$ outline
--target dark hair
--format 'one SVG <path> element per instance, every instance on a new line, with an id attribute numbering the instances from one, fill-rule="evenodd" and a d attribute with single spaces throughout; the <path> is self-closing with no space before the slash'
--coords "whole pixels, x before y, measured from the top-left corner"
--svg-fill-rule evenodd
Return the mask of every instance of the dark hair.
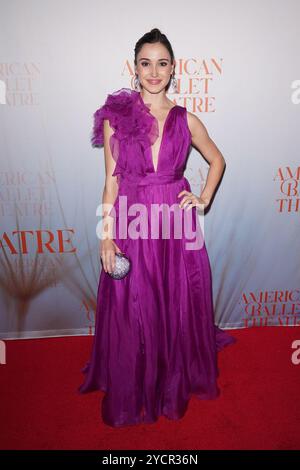
<path id="1" fill-rule="evenodd" d="M 174 55 L 172 47 L 170 43 L 165 34 L 161 33 L 161 32 L 158 28 L 154 28 L 149 32 L 145 33 L 137 42 L 134 49 L 134 64 L 137 65 L 137 56 L 140 51 L 145 43 L 158 43 L 158 42 L 164 45 L 167 49 L 170 55 L 171 59 L 171 63 L 173 64 L 174 60 Z"/>

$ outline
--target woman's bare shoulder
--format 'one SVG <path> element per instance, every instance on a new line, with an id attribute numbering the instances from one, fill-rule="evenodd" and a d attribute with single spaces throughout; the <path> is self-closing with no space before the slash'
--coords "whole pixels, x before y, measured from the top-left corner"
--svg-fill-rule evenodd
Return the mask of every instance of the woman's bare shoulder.
<path id="1" fill-rule="evenodd" d="M 187 121 L 189 129 L 191 133 L 191 135 L 195 135 L 198 132 L 206 132 L 206 130 L 205 126 L 199 117 L 193 113 L 189 111 L 187 111 Z"/>

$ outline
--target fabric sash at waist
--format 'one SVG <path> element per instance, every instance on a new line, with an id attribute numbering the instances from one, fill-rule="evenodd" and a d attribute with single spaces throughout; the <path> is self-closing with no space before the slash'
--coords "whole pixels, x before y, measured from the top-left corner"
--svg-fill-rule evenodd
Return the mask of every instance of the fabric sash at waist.
<path id="1" fill-rule="evenodd" d="M 121 175 L 122 181 L 126 182 L 133 183 L 139 186 L 156 185 L 171 183 L 178 181 L 185 178 L 181 170 L 177 170 L 173 171 L 161 172 L 163 171 L 157 172 L 148 173 L 145 175 L 141 175 L 124 172 Z"/>

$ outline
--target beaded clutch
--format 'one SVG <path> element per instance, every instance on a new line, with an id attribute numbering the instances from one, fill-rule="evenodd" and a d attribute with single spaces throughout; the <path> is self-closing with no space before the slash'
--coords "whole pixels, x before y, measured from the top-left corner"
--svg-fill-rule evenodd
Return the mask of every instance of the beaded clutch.
<path id="1" fill-rule="evenodd" d="M 115 254 L 115 266 L 113 271 L 108 273 L 112 278 L 117 279 L 121 279 L 125 277 L 129 272 L 131 268 L 131 263 L 130 259 L 123 253 L 117 252 Z"/>

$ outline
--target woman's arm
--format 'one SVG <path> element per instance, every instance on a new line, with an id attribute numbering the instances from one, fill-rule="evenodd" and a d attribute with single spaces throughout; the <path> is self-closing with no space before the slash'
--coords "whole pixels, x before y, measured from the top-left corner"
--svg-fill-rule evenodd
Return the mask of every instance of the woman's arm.
<path id="1" fill-rule="evenodd" d="M 225 159 L 213 141 L 209 136 L 206 128 L 199 118 L 195 115 L 187 111 L 187 119 L 192 138 L 192 144 L 203 155 L 210 165 L 207 177 L 206 183 L 200 196 L 204 200 L 211 200 L 218 183 L 222 175 L 225 165 Z"/>
<path id="2" fill-rule="evenodd" d="M 103 121 L 104 152 L 105 160 L 105 183 L 102 198 L 102 204 L 108 204 L 113 205 L 117 197 L 118 189 L 117 176 L 112 175 L 114 171 L 116 163 L 112 155 L 109 143 L 110 136 L 113 134 L 114 130 L 110 127 L 108 118 Z M 113 217 L 108 215 L 111 209 L 111 205 L 107 211 L 104 206 L 102 213 L 103 219 L 101 239 L 101 257 L 104 270 L 110 272 L 115 268 L 115 251 L 120 252 L 121 251 L 114 241 L 113 238 L 113 225 L 114 221 Z"/>
<path id="3" fill-rule="evenodd" d="M 113 205 L 116 199 L 118 193 L 118 189 L 117 176 L 112 176 L 115 168 L 116 163 L 112 155 L 109 143 L 109 140 L 114 131 L 109 124 L 109 120 L 105 119 L 103 122 L 104 149 L 105 163 L 105 181 L 102 198 L 102 204 L 109 204 Z M 103 209 L 102 216 L 104 217 L 103 222 L 103 227 L 105 228 L 104 220 L 108 220 L 107 214 L 109 213 L 110 209 L 106 210 Z M 111 233 L 108 238 L 113 238 Z M 107 233 L 103 239 L 108 237 Z"/>

